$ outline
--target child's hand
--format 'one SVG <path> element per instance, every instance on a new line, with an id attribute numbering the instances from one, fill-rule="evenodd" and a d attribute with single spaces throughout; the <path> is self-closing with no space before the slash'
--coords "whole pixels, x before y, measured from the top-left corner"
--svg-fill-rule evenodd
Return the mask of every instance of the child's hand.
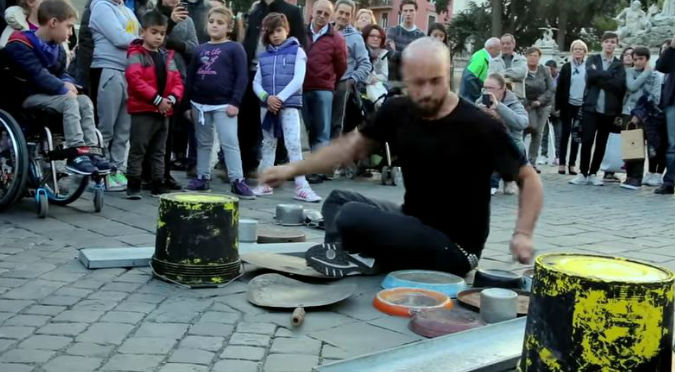
<path id="1" fill-rule="evenodd" d="M 273 112 L 276 115 L 281 108 L 283 103 L 282 102 L 277 96 L 269 96 L 267 100 L 268 110 Z"/>
<path id="2" fill-rule="evenodd" d="M 171 110 L 172 106 L 171 101 L 165 98 L 162 98 L 162 100 L 159 106 L 158 107 L 160 114 L 165 115 Z"/>
<path id="3" fill-rule="evenodd" d="M 229 117 L 233 117 L 237 116 L 239 111 L 238 107 L 231 105 L 227 105 L 226 112 L 226 113 Z"/>

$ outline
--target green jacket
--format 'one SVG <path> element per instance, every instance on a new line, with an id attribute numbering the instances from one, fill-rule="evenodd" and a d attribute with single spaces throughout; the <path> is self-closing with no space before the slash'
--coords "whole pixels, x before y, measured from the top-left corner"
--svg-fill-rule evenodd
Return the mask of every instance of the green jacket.
<path id="1" fill-rule="evenodd" d="M 471 102 L 475 102 L 480 96 L 483 83 L 487 77 L 488 73 L 489 62 L 491 58 L 486 49 L 481 49 L 473 54 L 467 66 L 464 70 L 460 86 L 460 96 Z"/>

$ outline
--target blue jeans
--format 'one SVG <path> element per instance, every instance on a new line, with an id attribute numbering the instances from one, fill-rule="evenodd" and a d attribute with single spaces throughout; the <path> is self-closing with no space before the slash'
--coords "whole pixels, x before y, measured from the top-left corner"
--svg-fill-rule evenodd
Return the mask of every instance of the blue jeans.
<path id="1" fill-rule="evenodd" d="M 321 90 L 315 90 L 313 91 L 307 91 L 303 93 L 303 119 L 308 132 L 309 142 L 311 150 L 314 151 L 328 144 L 330 140 L 331 130 L 332 107 L 333 97 L 333 91 Z"/>
<path id="2" fill-rule="evenodd" d="M 675 184 L 675 106 L 672 105 L 665 108 L 666 124 L 667 130 L 668 146 L 666 152 L 666 173 L 663 180 L 665 185 L 672 186 Z"/>

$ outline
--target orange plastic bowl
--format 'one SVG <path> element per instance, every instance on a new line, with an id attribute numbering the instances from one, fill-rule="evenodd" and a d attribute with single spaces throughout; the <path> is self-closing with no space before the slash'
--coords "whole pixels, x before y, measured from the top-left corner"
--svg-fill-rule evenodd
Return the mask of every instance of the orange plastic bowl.
<path id="1" fill-rule="evenodd" d="M 430 290 L 415 288 L 400 287 L 396 288 L 386 289 L 378 292 L 374 299 L 373 304 L 375 308 L 387 314 L 406 317 L 410 317 L 414 312 L 424 309 L 436 309 L 441 308 L 450 309 L 454 306 L 452 300 L 446 295 L 442 293 Z"/>

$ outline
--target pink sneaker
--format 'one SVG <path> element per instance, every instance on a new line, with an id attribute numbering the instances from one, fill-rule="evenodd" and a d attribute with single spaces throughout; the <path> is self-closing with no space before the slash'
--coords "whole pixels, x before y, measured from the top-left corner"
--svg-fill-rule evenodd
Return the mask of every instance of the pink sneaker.
<path id="1" fill-rule="evenodd" d="M 319 202 L 322 198 L 315 193 L 308 184 L 301 186 L 296 186 L 294 195 L 294 199 L 303 201 L 308 202 Z"/>
<path id="2" fill-rule="evenodd" d="M 273 188 L 266 184 L 259 184 L 259 185 L 255 187 L 252 189 L 253 193 L 257 196 L 266 196 L 273 195 Z"/>

